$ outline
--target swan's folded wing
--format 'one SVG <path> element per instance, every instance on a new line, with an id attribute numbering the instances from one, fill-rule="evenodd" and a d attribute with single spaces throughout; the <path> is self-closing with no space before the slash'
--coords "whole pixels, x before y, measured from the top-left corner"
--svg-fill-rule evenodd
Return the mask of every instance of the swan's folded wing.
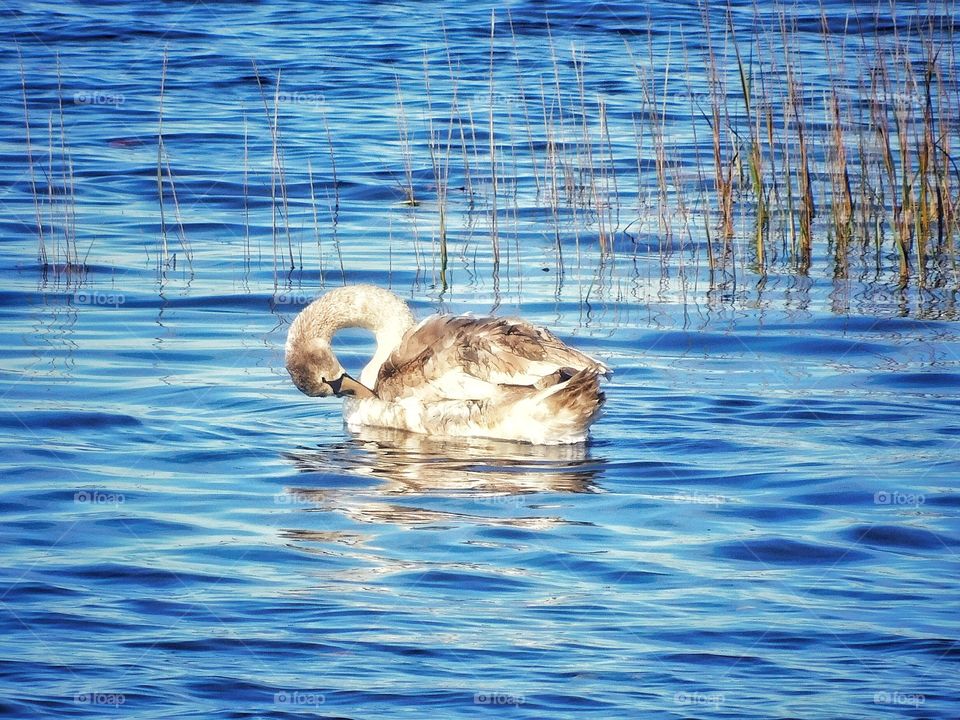
<path id="1" fill-rule="evenodd" d="M 570 368 L 576 370 L 591 368 L 602 374 L 609 374 L 609 367 L 567 346 L 549 332 L 519 319 L 434 316 L 409 332 L 381 368 L 377 383 L 377 394 L 386 401 L 413 395 L 426 399 L 481 399 L 503 392 L 503 385 L 532 386 L 561 369 Z"/>

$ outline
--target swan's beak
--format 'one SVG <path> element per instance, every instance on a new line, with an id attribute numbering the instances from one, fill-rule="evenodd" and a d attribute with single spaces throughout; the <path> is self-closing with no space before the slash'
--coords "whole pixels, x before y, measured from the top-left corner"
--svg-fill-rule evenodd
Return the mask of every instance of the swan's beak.
<path id="1" fill-rule="evenodd" d="M 359 398 L 361 399 L 375 397 L 375 394 L 368 388 L 347 374 L 345 373 L 337 379 L 327 383 L 332 389 L 335 395 L 342 397 L 346 396 Z"/>

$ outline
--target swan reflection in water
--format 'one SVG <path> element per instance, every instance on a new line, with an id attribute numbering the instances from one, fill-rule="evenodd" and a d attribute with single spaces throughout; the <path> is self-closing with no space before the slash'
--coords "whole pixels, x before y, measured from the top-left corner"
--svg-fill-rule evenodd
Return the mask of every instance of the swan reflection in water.
<path id="1" fill-rule="evenodd" d="M 517 517 L 515 510 L 523 505 L 523 497 L 538 493 L 599 493 L 595 478 L 603 471 L 604 460 L 591 457 L 585 445 L 533 445 L 497 440 L 436 438 L 389 429 L 363 428 L 345 442 L 285 454 L 302 473 L 321 474 L 314 486 L 286 487 L 291 503 L 314 505 L 314 509 L 341 513 L 355 522 L 415 526 L 469 523 L 543 529 L 570 521 L 540 516 Z M 411 501 L 439 496 L 463 498 L 471 502 L 470 512 L 452 512 L 417 506 Z M 290 530 L 284 532 L 290 539 L 348 541 L 349 537 L 335 538 L 326 533 Z M 378 480 L 376 486 L 344 484 L 343 476 Z M 336 480 L 335 486 L 323 485 L 323 475 Z M 482 515 L 474 510 L 482 504 Z"/>

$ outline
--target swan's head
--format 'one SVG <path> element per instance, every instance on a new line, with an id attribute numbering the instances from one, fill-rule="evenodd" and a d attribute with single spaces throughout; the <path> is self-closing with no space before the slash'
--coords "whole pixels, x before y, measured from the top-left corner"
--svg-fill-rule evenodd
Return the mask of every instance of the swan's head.
<path id="1" fill-rule="evenodd" d="M 337 394 L 340 387 L 340 380 L 346 373 L 335 356 L 328 342 L 319 338 L 313 338 L 305 342 L 288 347 L 286 355 L 286 366 L 293 382 L 300 391 L 311 397 L 326 397 Z"/>
<path id="2" fill-rule="evenodd" d="M 286 354 L 286 366 L 293 382 L 300 391 L 311 397 L 348 396 L 368 397 L 374 395 L 371 391 L 347 374 L 335 356 L 329 343 L 321 338 L 312 338 L 306 342 L 289 345 Z"/>

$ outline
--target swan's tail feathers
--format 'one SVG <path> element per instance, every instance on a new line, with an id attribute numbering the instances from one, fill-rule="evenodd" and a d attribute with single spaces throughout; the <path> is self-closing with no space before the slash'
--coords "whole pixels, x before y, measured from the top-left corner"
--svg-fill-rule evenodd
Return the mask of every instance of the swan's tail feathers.
<path id="1" fill-rule="evenodd" d="M 560 373 L 559 382 L 537 392 L 538 408 L 543 415 L 544 421 L 553 435 L 547 442 L 572 442 L 586 439 L 589 426 L 597 417 L 605 400 L 604 394 L 600 389 L 600 380 L 601 372 L 596 368 L 586 368 L 575 372 L 565 368 L 554 374 Z"/>

